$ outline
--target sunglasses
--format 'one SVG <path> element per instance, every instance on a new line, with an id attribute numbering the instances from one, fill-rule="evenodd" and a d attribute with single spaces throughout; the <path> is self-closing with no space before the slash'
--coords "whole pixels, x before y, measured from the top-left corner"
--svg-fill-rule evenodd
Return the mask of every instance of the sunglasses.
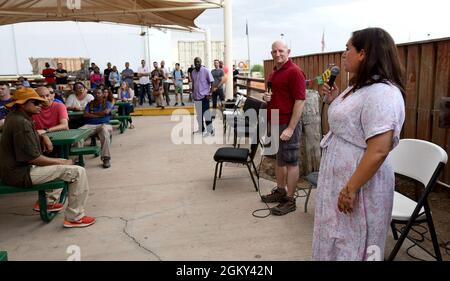
<path id="1" fill-rule="evenodd" d="M 36 106 L 40 106 L 42 103 L 41 101 L 37 100 L 32 100 L 31 103 Z"/>

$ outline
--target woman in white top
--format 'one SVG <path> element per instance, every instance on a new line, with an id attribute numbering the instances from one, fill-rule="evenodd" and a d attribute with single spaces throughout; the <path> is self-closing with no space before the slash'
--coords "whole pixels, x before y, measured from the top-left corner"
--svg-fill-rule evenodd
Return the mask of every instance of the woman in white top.
<path id="1" fill-rule="evenodd" d="M 122 112 L 122 107 L 124 107 L 125 111 L 125 115 L 129 117 L 130 113 L 134 111 L 134 108 L 132 103 L 134 96 L 134 92 L 129 86 L 127 82 L 123 81 L 120 87 L 117 92 L 117 98 L 122 101 L 127 102 L 127 103 L 123 105 L 119 105 L 119 112 Z M 131 118 L 129 119 L 130 125 L 130 129 L 134 129 L 134 125 L 132 124 L 132 120 Z"/>
<path id="2" fill-rule="evenodd" d="M 82 82 L 76 82 L 73 87 L 74 93 L 69 96 L 66 101 L 66 106 L 68 111 L 85 111 L 86 105 L 95 98 L 90 94 L 89 95 L 85 86 Z M 69 116 L 69 128 L 72 129 L 78 128 L 84 125 L 84 118 L 81 116 Z"/>
<path id="3" fill-rule="evenodd" d="M 90 94 L 88 94 L 87 90 L 84 85 L 84 84 L 80 82 L 76 82 L 74 85 L 74 93 L 70 95 L 69 96 L 66 101 L 66 104 L 67 110 L 72 111 L 84 111 L 86 107 L 86 106 L 90 101 L 94 100 L 94 97 Z"/>

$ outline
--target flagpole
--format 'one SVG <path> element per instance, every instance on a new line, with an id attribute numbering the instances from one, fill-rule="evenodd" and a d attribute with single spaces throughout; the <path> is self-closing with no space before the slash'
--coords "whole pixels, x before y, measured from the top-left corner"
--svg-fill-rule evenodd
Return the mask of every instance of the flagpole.
<path id="1" fill-rule="evenodd" d="M 249 77 L 251 77 L 251 72 L 250 55 L 249 38 L 248 25 L 248 21 L 246 18 L 246 29 L 247 41 L 248 57 L 248 61 L 249 73 Z"/>

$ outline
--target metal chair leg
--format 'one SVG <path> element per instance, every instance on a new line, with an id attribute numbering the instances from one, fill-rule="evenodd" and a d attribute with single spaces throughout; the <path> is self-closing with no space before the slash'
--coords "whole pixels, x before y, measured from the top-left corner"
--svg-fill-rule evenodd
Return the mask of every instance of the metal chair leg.
<path id="1" fill-rule="evenodd" d="M 416 207 L 407 224 L 406 225 L 405 229 L 402 231 L 400 236 L 398 240 L 390 254 L 387 260 L 389 261 L 393 261 L 394 260 L 404 241 L 407 237 L 409 232 L 414 224 L 419 214 L 420 209 L 422 206 L 425 207 L 425 204 L 428 207 L 426 201 L 422 204 L 419 203 Z M 429 212 L 429 208 L 427 208 L 424 210 L 427 212 L 427 209 L 428 209 Z M 431 214 L 428 213 L 428 214 L 426 212 L 426 216 Z M 427 216 L 427 220 L 428 222 L 428 218 Z M 434 231 L 434 227 L 433 225 L 433 229 Z M 442 261 L 442 257 L 440 257 L 441 259 Z M 430 231 L 431 233 L 431 228 Z"/>
<path id="2" fill-rule="evenodd" d="M 220 162 L 219 178 L 221 178 L 222 172 L 223 162 Z"/>
<path id="3" fill-rule="evenodd" d="M 310 184 L 310 188 L 309 188 L 306 196 L 304 208 L 304 212 L 307 213 L 307 207 L 309 200 L 310 196 L 313 186 L 311 185 Z"/>
<path id="4" fill-rule="evenodd" d="M 252 180 L 256 191 L 258 191 L 258 187 L 253 175 L 252 170 L 251 172 L 251 168 L 249 164 L 250 163 L 246 163 L 246 165 L 250 174 Z"/>
<path id="5" fill-rule="evenodd" d="M 427 201 L 425 201 L 424 206 L 426 217 L 431 238 L 432 238 L 433 246 L 435 253 L 437 262 L 438 261 L 442 261 L 442 257 L 439 246 L 435 229 L 433 221 L 431 216 L 431 212 Z"/>
<path id="6" fill-rule="evenodd" d="M 391 221 L 391 228 L 393 235 L 394 240 L 398 240 L 398 235 L 395 225 L 395 223 Z"/>
<path id="7" fill-rule="evenodd" d="M 214 177 L 213 190 L 215 190 L 216 184 L 217 175 L 217 171 L 219 163 L 220 162 L 217 162 L 215 168 L 215 173 Z"/>
<path id="8" fill-rule="evenodd" d="M 251 162 L 253 167 L 255 171 L 255 175 L 256 173 L 257 178 L 259 178 L 259 174 L 255 164 L 253 160 Z"/>

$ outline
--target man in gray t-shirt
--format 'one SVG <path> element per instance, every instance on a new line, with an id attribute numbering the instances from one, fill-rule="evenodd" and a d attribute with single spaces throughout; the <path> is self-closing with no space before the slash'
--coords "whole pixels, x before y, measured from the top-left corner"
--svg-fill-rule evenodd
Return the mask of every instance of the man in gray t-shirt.
<path id="1" fill-rule="evenodd" d="M 217 102 L 218 96 L 221 102 L 225 99 L 224 98 L 223 85 L 225 81 L 224 78 L 225 74 L 223 70 L 224 69 L 219 68 L 219 60 L 214 60 L 214 68 L 216 68 L 211 71 L 211 73 L 214 79 L 214 81 L 212 85 L 212 93 L 213 109 L 213 113 L 212 117 L 215 118 L 216 110 L 217 106 Z"/>
<path id="2" fill-rule="evenodd" d="M 128 86 L 132 89 L 134 89 L 133 76 L 134 78 L 134 72 L 133 70 L 129 68 L 129 62 L 126 62 L 125 65 L 125 69 L 122 71 L 121 76 L 122 81 L 127 82 Z"/>

